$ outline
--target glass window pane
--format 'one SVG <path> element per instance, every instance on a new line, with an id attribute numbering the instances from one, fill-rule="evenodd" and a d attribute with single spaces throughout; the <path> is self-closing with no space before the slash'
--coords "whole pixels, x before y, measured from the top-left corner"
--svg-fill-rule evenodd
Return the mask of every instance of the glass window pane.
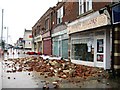
<path id="1" fill-rule="evenodd" d="M 85 39 L 78 39 L 72 40 L 72 57 L 71 58 L 75 60 L 89 61 L 93 62 L 94 54 L 94 47 L 92 47 L 93 41 L 93 39 L 87 39 L 89 38 Z"/>

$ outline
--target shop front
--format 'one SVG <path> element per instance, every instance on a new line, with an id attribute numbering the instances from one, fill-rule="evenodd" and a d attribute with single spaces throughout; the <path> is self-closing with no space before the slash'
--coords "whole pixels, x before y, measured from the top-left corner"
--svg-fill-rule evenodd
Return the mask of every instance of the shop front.
<path id="1" fill-rule="evenodd" d="M 52 47 L 52 53 L 54 56 L 58 56 L 63 58 L 66 59 L 68 58 L 68 33 L 66 24 L 62 24 L 60 25 L 59 25 L 55 28 L 52 30 L 52 45 L 53 49 Z"/>
<path id="2" fill-rule="evenodd" d="M 35 44 L 34 42 L 35 52 L 41 52 L 42 54 L 42 36 L 40 35 L 36 37 L 35 38 L 34 40 Z"/>
<path id="3" fill-rule="evenodd" d="M 43 54 L 47 55 L 51 55 L 52 53 L 52 47 L 50 46 L 52 46 L 51 42 L 50 31 L 47 32 L 42 35 L 43 45 Z"/>
<path id="4" fill-rule="evenodd" d="M 72 62 L 77 63 L 84 65 L 98 67 L 104 68 L 106 71 L 106 69 L 110 69 L 111 65 L 110 52 L 110 32 L 111 30 L 109 26 L 109 21 L 106 15 L 102 14 L 100 15 L 98 15 L 92 18 L 87 18 L 87 20 L 85 16 L 84 20 L 79 19 L 68 25 L 68 31 L 70 42 L 69 47 L 70 54 L 70 58 Z"/>
<path id="5" fill-rule="evenodd" d="M 53 55 L 62 57 L 66 59 L 68 58 L 68 36 L 66 28 L 65 30 L 52 34 L 52 35 L 53 40 L 52 38 L 53 45 Z"/>

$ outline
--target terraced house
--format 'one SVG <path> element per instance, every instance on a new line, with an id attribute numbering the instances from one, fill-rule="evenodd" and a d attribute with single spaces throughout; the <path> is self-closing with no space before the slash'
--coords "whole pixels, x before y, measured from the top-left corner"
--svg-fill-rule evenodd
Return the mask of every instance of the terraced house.
<path id="1" fill-rule="evenodd" d="M 106 12 L 106 14 L 99 12 L 100 9 L 104 7 L 111 2 L 94 2 L 91 0 L 79 0 L 79 18 L 72 22 L 68 24 L 68 32 L 70 39 L 69 37 L 70 42 L 69 46 L 70 58 L 72 61 L 72 62 L 79 63 L 85 65 L 97 67 L 101 67 L 105 69 L 110 69 L 111 66 L 110 51 L 111 46 L 110 41 L 110 34 L 111 30 L 109 24 L 110 26 L 110 18 L 108 14 Z"/>
<path id="2" fill-rule="evenodd" d="M 53 55 L 62 57 L 66 59 L 67 57 L 68 59 L 68 36 L 67 23 L 72 21 L 76 19 L 78 11 L 77 13 L 77 9 L 78 10 L 76 6 L 77 6 L 77 3 L 75 2 L 61 2 L 61 3 L 59 2 L 55 8 L 54 10 L 53 17 L 52 25 L 53 23 L 52 28 L 52 36 L 51 34 L 52 38 L 52 53 Z"/>
<path id="3" fill-rule="evenodd" d="M 32 28 L 33 40 L 33 50 L 37 52 L 40 52 L 47 55 L 51 55 L 53 53 L 51 51 L 53 50 L 50 48 L 52 48 L 51 44 L 52 46 L 51 41 L 51 19 L 52 19 L 51 15 L 52 13 L 51 12 L 53 11 L 52 8 L 49 8 L 44 14 L 36 23 Z"/>
<path id="4" fill-rule="evenodd" d="M 112 3 L 112 0 L 108 2 L 98 2 L 94 0 L 75 0 L 75 2 L 74 2 L 70 0 L 63 0 L 66 2 L 59 2 L 53 7 L 48 9 L 45 14 L 41 17 L 33 27 L 33 31 L 34 43 L 35 50 L 40 51 L 44 54 L 58 56 L 69 59 L 70 60 L 75 63 L 77 63 L 89 66 L 100 67 L 106 69 L 104 70 L 110 69 L 114 66 L 113 57 L 114 57 L 113 53 L 112 53 L 114 49 L 118 50 L 114 48 L 119 46 L 118 45 L 114 47 L 113 38 L 113 32 L 112 19 L 111 15 L 109 8 Z M 117 60 L 114 62 L 119 62 L 118 59 L 119 54 L 117 52 L 115 59 Z M 119 25 L 117 24 L 116 26 L 117 30 Z M 119 9 L 114 10 L 115 11 Z M 118 36 L 117 39 L 119 39 Z M 38 43 L 41 42 L 41 44 Z M 112 55 L 112 60 L 111 58 Z"/>

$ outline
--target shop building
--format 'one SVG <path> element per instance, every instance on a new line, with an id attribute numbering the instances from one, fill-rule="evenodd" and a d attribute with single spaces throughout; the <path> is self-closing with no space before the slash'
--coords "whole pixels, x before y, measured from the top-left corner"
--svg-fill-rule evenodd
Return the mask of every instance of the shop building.
<path id="1" fill-rule="evenodd" d="M 51 55 L 52 52 L 51 47 L 52 49 L 51 38 L 51 23 L 52 15 L 51 17 L 52 14 L 51 13 L 53 12 L 53 8 L 51 6 L 40 18 L 32 28 L 33 34 L 33 45 L 34 51 L 38 52 L 42 52 L 40 53 L 47 55 Z"/>
<path id="2" fill-rule="evenodd" d="M 40 35 L 36 37 L 35 36 L 34 41 L 35 51 L 37 52 L 41 52 L 42 54 L 42 36 Z"/>
<path id="3" fill-rule="evenodd" d="M 68 59 L 68 38 L 67 29 L 66 25 L 63 25 L 59 26 L 53 30 L 54 33 L 52 35 L 53 49 L 53 55 L 62 57 L 66 59 L 67 57 Z M 55 32 L 57 33 L 54 32 L 59 30 L 63 30 L 58 32 Z"/>
<path id="4" fill-rule="evenodd" d="M 23 37 L 24 43 L 23 48 L 27 50 L 31 50 L 32 48 L 32 30 L 26 30 L 25 28 L 24 32 L 24 36 Z"/>
<path id="5" fill-rule="evenodd" d="M 111 40 L 110 39 L 110 35 L 111 29 L 109 25 L 110 25 L 110 21 L 108 16 L 104 14 L 100 14 L 97 10 L 96 12 L 90 14 L 86 16 L 76 20 L 68 24 L 68 28 L 69 40 L 69 56 L 70 60 L 75 63 L 79 63 L 83 65 L 98 67 L 104 68 L 106 70 L 111 68 L 111 55 L 110 51 L 111 43 L 110 45 Z"/>
<path id="6" fill-rule="evenodd" d="M 76 2 L 61 2 L 57 3 L 57 4 L 54 10 L 56 12 L 54 13 L 53 13 L 52 28 L 51 35 L 52 33 L 51 37 L 52 35 L 52 55 L 57 56 L 64 57 L 62 58 L 67 59 L 68 57 L 68 36 L 67 23 L 72 21 L 76 19 L 78 15 L 78 12 L 76 12 L 78 9 L 78 3 Z"/>
<path id="7" fill-rule="evenodd" d="M 51 38 L 50 31 L 47 32 L 42 35 L 43 45 L 43 54 L 47 55 L 51 55 L 52 51 L 51 53 L 52 49 L 52 46 L 51 41 L 52 43 Z"/>
<path id="8" fill-rule="evenodd" d="M 33 35 L 32 42 L 32 50 L 36 52 L 42 52 L 40 53 L 44 52 L 42 50 L 42 38 L 41 31 L 42 33 L 40 26 L 39 19 L 36 24 L 32 27 L 32 37 Z"/>

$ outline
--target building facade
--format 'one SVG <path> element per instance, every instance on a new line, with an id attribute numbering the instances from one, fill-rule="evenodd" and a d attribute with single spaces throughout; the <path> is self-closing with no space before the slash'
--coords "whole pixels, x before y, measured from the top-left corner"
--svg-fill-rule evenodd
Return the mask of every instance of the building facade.
<path id="1" fill-rule="evenodd" d="M 24 43 L 23 48 L 26 50 L 32 50 L 32 30 L 26 30 L 25 28 L 24 32 L 24 36 L 23 37 Z"/>
<path id="2" fill-rule="evenodd" d="M 53 7 L 48 9 L 45 13 L 37 22 L 33 27 L 32 30 L 34 40 L 34 49 L 37 51 L 41 51 L 43 54 L 59 56 L 61 57 L 70 59 L 72 62 L 76 63 L 80 63 L 80 64 L 92 66 L 104 68 L 105 70 L 111 68 L 111 61 L 112 63 L 111 56 L 112 48 L 113 48 L 112 44 L 112 40 L 113 36 L 111 24 L 111 18 L 107 9 L 103 10 L 102 9 L 107 5 L 112 3 L 110 2 L 95 2 L 92 0 L 77 0 L 80 2 L 59 2 Z M 119 27 L 119 24 L 118 23 L 115 27 L 116 31 Z M 118 54 L 119 52 L 115 55 L 119 56 Z M 119 40 L 118 36 L 117 39 Z M 115 46 L 118 47 L 118 46 L 119 45 Z M 118 62 L 117 59 L 116 62 Z"/>
<path id="3" fill-rule="evenodd" d="M 68 36 L 67 23 L 72 21 L 76 19 L 78 15 L 76 14 L 79 14 L 75 11 L 79 8 L 75 7 L 77 6 L 77 3 L 75 2 L 61 2 L 57 3 L 57 4 L 54 10 L 55 13 L 53 15 L 53 19 L 52 24 L 53 22 L 52 29 L 52 36 L 51 34 L 52 38 L 52 55 L 58 56 L 62 57 L 66 59 L 68 58 Z"/>
<path id="4" fill-rule="evenodd" d="M 110 45 L 111 47 L 110 40 L 110 32 L 111 30 L 109 26 L 110 25 L 110 21 L 109 20 L 105 14 L 100 14 L 99 16 L 98 12 L 96 12 L 92 14 L 91 15 L 89 19 L 88 16 L 87 16 L 81 19 L 79 19 L 68 25 L 69 34 L 70 42 L 70 60 L 71 58 L 72 62 L 79 63 L 85 65 L 99 67 L 106 69 L 110 69 L 111 62 Z"/>
<path id="5" fill-rule="evenodd" d="M 52 53 L 52 49 L 51 34 L 51 22 L 52 16 L 51 15 L 53 14 L 51 14 L 53 10 L 53 8 L 49 8 L 41 17 L 32 28 L 33 40 L 33 47 L 34 49 L 33 50 L 37 52 L 41 52 L 43 54 L 47 55 L 51 55 Z"/>
<path id="6" fill-rule="evenodd" d="M 87 0 L 85 3 L 84 0 L 79 0 L 79 8 L 78 13 L 79 11 L 78 19 L 75 20 L 68 24 L 68 28 L 67 26 L 69 37 L 69 58 L 72 62 L 81 64 L 90 66 L 99 67 L 106 69 L 110 69 L 111 67 L 111 53 L 110 49 L 111 45 L 110 34 L 111 30 L 110 25 L 110 19 L 109 14 L 105 13 L 101 13 L 99 10 L 104 7 L 106 6 L 104 5 L 111 3 L 109 2 L 94 2 L 91 0 Z"/>

